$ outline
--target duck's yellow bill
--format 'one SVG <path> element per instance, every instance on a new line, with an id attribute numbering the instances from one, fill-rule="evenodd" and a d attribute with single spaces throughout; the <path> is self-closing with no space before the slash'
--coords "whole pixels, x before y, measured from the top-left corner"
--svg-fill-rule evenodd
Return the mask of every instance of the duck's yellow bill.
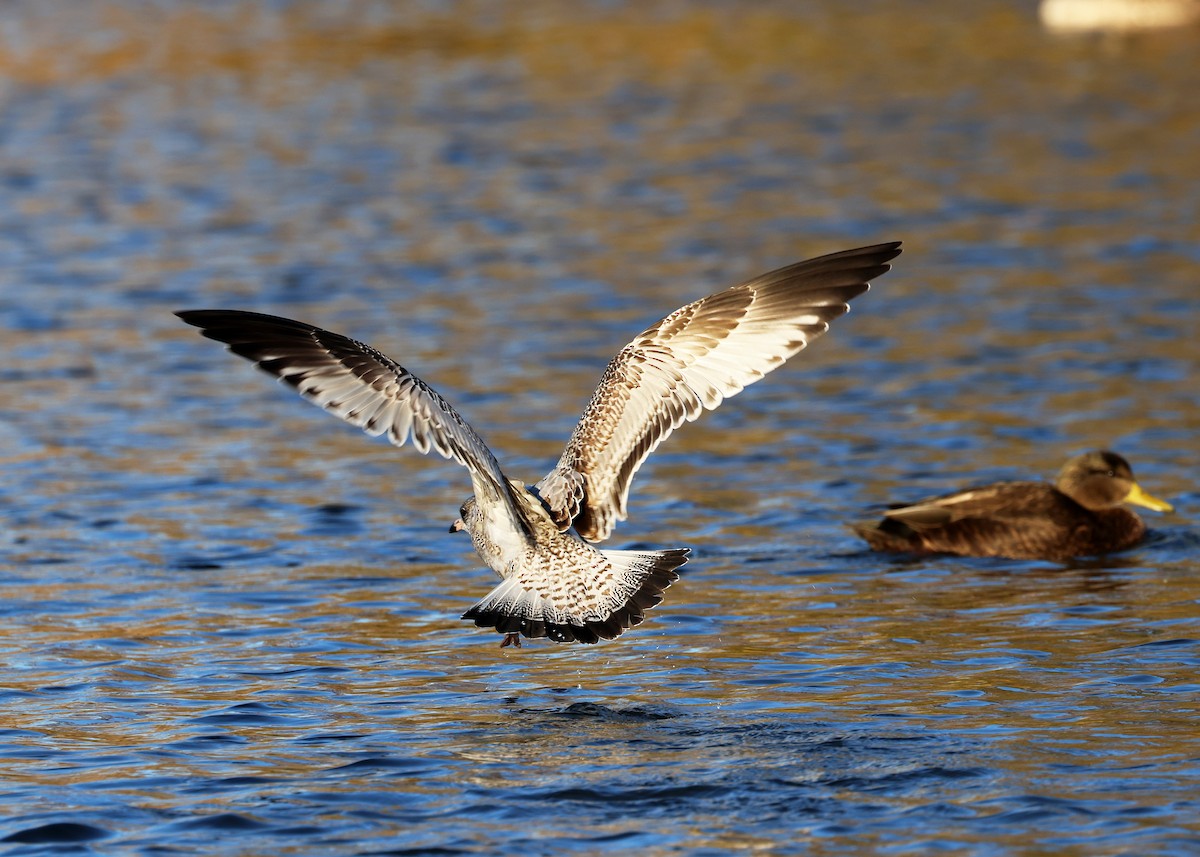
<path id="1" fill-rule="evenodd" d="M 1134 483 L 1124 502 L 1133 504 L 1157 511 L 1166 512 L 1170 512 L 1174 511 L 1173 506 L 1166 502 L 1146 493 L 1137 483 Z"/>

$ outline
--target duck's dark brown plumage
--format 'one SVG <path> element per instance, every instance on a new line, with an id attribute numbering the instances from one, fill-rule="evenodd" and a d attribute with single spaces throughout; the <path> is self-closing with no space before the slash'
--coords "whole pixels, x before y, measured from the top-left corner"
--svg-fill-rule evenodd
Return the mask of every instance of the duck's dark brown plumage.
<path id="1" fill-rule="evenodd" d="M 1043 482 L 1011 482 L 997 483 L 928 499 L 918 503 L 889 510 L 881 521 L 855 525 L 854 529 L 874 550 L 923 554 L 944 553 L 973 556 L 1066 561 L 1076 557 L 1111 553 L 1132 547 L 1144 537 L 1145 526 L 1140 517 L 1120 504 L 1130 503 L 1161 511 L 1172 511 L 1172 506 L 1141 491 L 1126 459 L 1111 451 L 1093 451 L 1071 458 L 1061 470 L 1054 485 Z"/>

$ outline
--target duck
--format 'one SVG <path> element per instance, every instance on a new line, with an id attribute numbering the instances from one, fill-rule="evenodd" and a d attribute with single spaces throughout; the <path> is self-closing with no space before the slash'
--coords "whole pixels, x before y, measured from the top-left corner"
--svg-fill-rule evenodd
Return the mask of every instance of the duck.
<path id="1" fill-rule="evenodd" d="M 1092 450 L 1070 458 L 1061 469 L 1054 483 L 1030 481 L 1001 482 L 971 488 L 888 509 L 881 520 L 851 525 L 853 530 L 875 551 L 1044 560 L 1066 562 L 1079 557 L 1101 555 L 1130 549 L 1143 539 L 1147 526 L 1137 514 L 1123 506 L 1130 504 L 1161 512 L 1174 512 L 1172 505 L 1147 493 L 1139 485 L 1126 458 L 1110 450 Z"/>

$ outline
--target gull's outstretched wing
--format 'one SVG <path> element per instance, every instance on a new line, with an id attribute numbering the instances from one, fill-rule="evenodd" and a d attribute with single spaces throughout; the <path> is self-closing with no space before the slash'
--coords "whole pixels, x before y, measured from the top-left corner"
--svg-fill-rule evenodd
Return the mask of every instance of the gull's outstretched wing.
<path id="1" fill-rule="evenodd" d="M 636 337 L 610 362 L 555 468 L 536 487 L 560 527 L 574 526 L 581 536 L 593 542 L 608 538 L 616 521 L 626 519 L 626 505 L 631 479 L 647 456 L 676 428 L 710 410 L 782 364 L 827 330 L 831 320 L 847 312 L 849 300 L 869 289 L 869 281 L 890 270 L 887 262 L 901 253 L 899 241 L 826 255 L 787 266 L 682 307 Z"/>
<path id="2" fill-rule="evenodd" d="M 413 446 L 422 453 L 432 450 L 465 466 L 470 473 L 476 497 L 482 502 L 501 500 L 516 532 L 529 532 L 512 496 L 510 486 L 497 461 L 482 439 L 437 392 L 390 358 L 366 344 L 308 324 L 264 314 L 231 310 L 195 310 L 176 313 L 182 320 L 201 329 L 204 336 L 227 344 L 231 351 L 256 363 L 260 368 L 294 386 L 301 396 L 375 437 L 386 433 L 391 443 L 402 447 L 411 436 Z"/>

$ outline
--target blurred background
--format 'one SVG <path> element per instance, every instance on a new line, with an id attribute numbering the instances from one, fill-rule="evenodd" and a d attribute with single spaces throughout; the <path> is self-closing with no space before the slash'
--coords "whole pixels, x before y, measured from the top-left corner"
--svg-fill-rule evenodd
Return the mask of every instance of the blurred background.
<path id="1" fill-rule="evenodd" d="M 0 841 L 139 851 L 156 842 L 213 852 L 350 854 L 393 847 L 471 851 L 772 849 L 777 852 L 1054 850 L 1056 854 L 1189 853 L 1196 839 L 1198 622 L 1197 433 L 1200 429 L 1200 69 L 1194 1 L 758 2 L 67 2 L 32 0 L 0 7 L 0 649 L 8 666 L 0 742 L 8 809 Z M 470 484 L 457 466 L 362 438 L 178 322 L 172 310 L 226 306 L 296 317 L 370 342 L 433 384 L 483 433 L 512 477 L 536 481 L 555 460 L 607 360 L 637 332 L 683 303 L 800 258 L 885 240 L 904 240 L 905 253 L 829 334 L 765 381 L 671 438 L 634 481 L 630 515 L 611 545 L 693 546 L 697 558 L 646 624 L 615 643 L 588 649 L 537 643 L 514 655 L 455 617 L 493 585 L 465 540 L 444 534 Z M 1050 478 L 1070 454 L 1100 446 L 1123 452 L 1148 490 L 1175 503 L 1137 551 L 1073 566 L 946 559 L 900 561 L 869 555 L 844 525 L 893 503 L 997 478 Z"/>

